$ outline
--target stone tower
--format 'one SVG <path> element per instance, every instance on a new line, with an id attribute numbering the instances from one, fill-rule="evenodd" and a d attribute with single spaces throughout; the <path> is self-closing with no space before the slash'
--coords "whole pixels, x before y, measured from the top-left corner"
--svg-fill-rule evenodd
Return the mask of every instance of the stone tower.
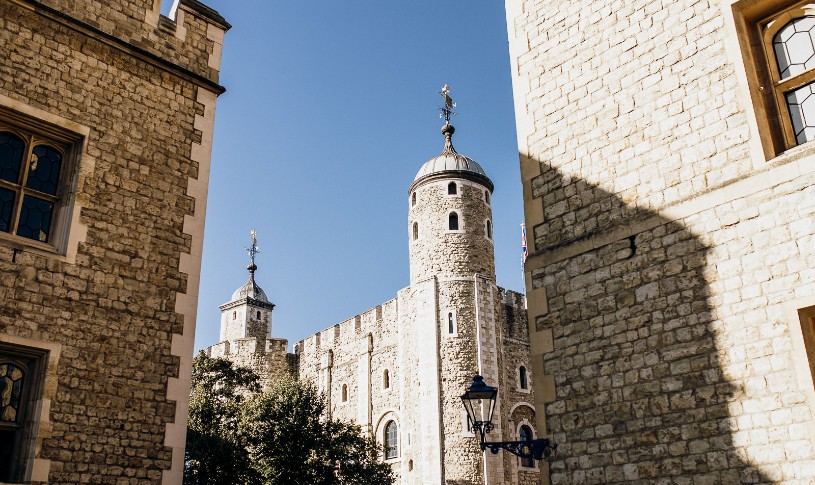
<path id="1" fill-rule="evenodd" d="M 480 460 L 482 455 L 473 445 L 474 440 L 469 436 L 459 396 L 476 373 L 485 373 L 488 380 L 498 383 L 493 299 L 496 295 L 492 222 L 490 202 L 494 186 L 478 163 L 456 152 L 452 142 L 454 127 L 448 122 L 441 129 L 446 144 L 440 155 L 427 161 L 418 172 L 409 190 L 410 274 L 417 320 L 429 319 L 417 324 L 417 328 L 425 328 L 425 336 L 431 331 L 438 336 L 438 373 L 443 379 L 430 374 L 432 367 L 419 366 L 420 382 L 436 381 L 441 405 L 439 426 L 442 431 L 443 479 L 449 482 L 479 483 L 483 470 Z"/>
<path id="2" fill-rule="evenodd" d="M 249 274 L 249 281 L 237 289 L 228 302 L 220 306 L 221 313 L 220 330 L 220 342 L 206 349 L 206 353 L 211 357 L 221 357 L 229 360 L 238 365 L 250 368 L 260 375 L 262 387 L 267 387 L 274 378 L 282 374 L 291 373 L 295 365 L 294 354 L 287 354 L 288 340 L 272 337 L 272 312 L 275 306 L 268 298 L 265 292 L 255 281 L 255 273 L 258 268 L 254 261 L 258 251 L 254 229 L 252 235 L 252 245 L 248 250 L 252 260 L 247 267 Z"/>

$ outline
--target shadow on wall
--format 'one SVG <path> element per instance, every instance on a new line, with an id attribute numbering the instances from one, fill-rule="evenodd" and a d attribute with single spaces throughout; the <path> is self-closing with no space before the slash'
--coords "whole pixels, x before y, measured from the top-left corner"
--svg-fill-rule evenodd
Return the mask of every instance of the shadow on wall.
<path id="1" fill-rule="evenodd" d="M 681 223 L 663 218 L 654 212 L 627 206 L 619 197 L 542 164 L 542 174 L 533 181 L 533 195 L 544 201 L 545 222 L 534 228 L 535 248 L 546 262 L 533 272 L 533 288 L 545 287 L 549 312 L 536 320 L 537 330 L 552 330 L 554 351 L 545 354 L 545 373 L 555 376 L 555 398 L 545 406 L 548 431 L 560 444 L 560 457 L 550 465 L 553 484 L 646 483 L 762 483 L 771 481 L 742 459 L 731 438 L 736 425 L 728 406 L 744 392 L 722 375 L 714 327 L 715 311 L 711 303 L 709 284 L 718 278 L 714 267 L 706 267 L 707 247 Z"/>

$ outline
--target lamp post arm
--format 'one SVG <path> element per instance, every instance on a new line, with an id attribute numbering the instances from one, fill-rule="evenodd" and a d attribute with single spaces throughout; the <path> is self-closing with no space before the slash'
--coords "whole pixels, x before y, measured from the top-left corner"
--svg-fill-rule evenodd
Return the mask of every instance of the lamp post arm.
<path id="1" fill-rule="evenodd" d="M 485 441 L 484 433 L 481 433 L 480 447 L 482 451 L 489 449 L 491 453 L 496 454 L 502 449 L 522 458 L 532 458 L 536 460 L 555 458 L 558 444 L 545 438 L 541 438 L 529 441 L 519 441 L 489 442 Z"/>

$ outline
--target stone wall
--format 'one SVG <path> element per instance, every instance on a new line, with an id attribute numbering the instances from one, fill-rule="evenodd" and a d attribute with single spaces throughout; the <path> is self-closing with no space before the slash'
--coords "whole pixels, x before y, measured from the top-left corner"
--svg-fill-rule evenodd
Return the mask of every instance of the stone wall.
<path id="1" fill-rule="evenodd" d="M 548 429 L 560 443 L 564 459 L 552 463 L 552 483 L 649 483 L 672 480 L 699 483 L 804 483 L 815 472 L 815 394 L 798 311 L 815 306 L 813 195 L 815 149 L 805 144 L 768 160 L 760 147 L 733 21 L 731 3 L 629 1 L 560 3 L 547 1 L 507 0 L 507 15 L 526 218 L 531 250 L 526 269 L 536 399 L 546 406 L 537 414 L 539 429 Z"/>
<path id="2" fill-rule="evenodd" d="M 73 162 L 66 165 L 65 216 L 59 216 L 66 239 L 51 247 L 4 233 L 0 235 L 0 338 L 3 353 L 12 356 L 21 349 L 43 349 L 44 382 L 35 393 L 29 454 L 23 457 L 26 481 L 56 483 L 180 483 L 198 283 L 215 98 L 223 90 L 216 84 L 221 40 L 228 25 L 192 8 L 178 29 L 187 28 L 184 40 L 145 21 L 148 5 L 136 15 L 133 2 L 114 1 L 95 11 L 102 30 L 72 16 L 85 8 L 77 2 L 48 2 L 63 13 L 38 2 L 2 0 L 0 6 L 0 96 L 1 122 L 55 126 L 80 136 Z M 143 35 L 137 47 L 119 34 L 126 31 Z M 193 61 L 183 61 L 166 46 L 173 43 Z M 105 16 L 107 10 L 124 12 L 119 16 Z"/>

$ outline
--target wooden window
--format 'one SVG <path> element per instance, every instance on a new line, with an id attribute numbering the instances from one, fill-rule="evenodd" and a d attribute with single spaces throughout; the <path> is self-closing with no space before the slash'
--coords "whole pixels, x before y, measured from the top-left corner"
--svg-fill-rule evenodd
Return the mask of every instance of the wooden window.
<path id="1" fill-rule="evenodd" d="M 79 140 L 78 136 L 33 120 L 20 118 L 4 110 L 0 110 L 0 235 L 6 238 L 44 249 L 55 249 L 62 251 L 67 241 L 67 233 L 70 220 L 71 197 Z"/>
<path id="2" fill-rule="evenodd" d="M 384 437 L 385 449 L 385 459 L 394 459 L 399 457 L 398 434 L 398 428 L 395 421 L 391 420 L 386 424 Z"/>
<path id="3" fill-rule="evenodd" d="M 815 139 L 815 15 L 805 2 L 796 3 L 774 0 L 739 0 L 734 5 L 734 15 L 753 105 L 760 137 L 767 159 L 771 158 L 788 149 Z"/>

